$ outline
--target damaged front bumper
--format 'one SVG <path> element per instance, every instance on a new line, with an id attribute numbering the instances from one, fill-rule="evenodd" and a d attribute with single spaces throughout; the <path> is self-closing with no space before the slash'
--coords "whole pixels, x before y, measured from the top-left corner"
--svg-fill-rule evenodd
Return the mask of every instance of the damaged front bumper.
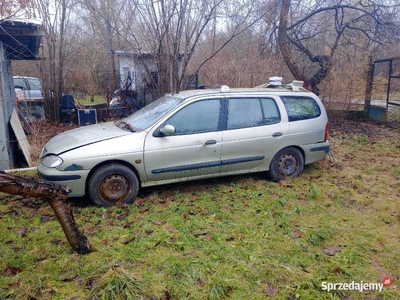
<path id="1" fill-rule="evenodd" d="M 50 168 L 46 167 L 39 163 L 37 170 L 38 170 L 38 175 L 45 180 L 51 182 L 61 185 L 68 186 L 71 190 L 69 197 L 80 197 L 85 195 L 85 188 L 86 178 L 88 177 L 90 170 L 84 170 L 80 168 L 72 168 L 66 169 L 61 171 L 55 168 Z"/>

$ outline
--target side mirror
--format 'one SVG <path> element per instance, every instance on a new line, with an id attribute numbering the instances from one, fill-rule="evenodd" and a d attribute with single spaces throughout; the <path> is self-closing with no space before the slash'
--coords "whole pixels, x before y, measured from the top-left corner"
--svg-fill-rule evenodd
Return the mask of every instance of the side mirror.
<path id="1" fill-rule="evenodd" d="M 172 125 L 166 124 L 168 125 L 166 125 L 160 129 L 160 132 L 165 136 L 169 136 L 174 135 L 176 131 L 174 126 Z"/>

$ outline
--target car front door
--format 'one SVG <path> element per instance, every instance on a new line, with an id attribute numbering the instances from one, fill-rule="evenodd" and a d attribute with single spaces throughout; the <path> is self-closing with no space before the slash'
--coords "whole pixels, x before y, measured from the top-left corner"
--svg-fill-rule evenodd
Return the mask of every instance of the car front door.
<path id="1" fill-rule="evenodd" d="M 199 177 L 212 174 L 219 174 L 221 166 L 221 149 L 222 135 L 220 129 L 221 99 L 207 99 L 194 102 L 187 105 L 170 117 L 156 129 L 148 134 L 145 141 L 144 152 L 144 162 L 147 178 L 152 181 L 161 181 L 165 180 L 170 181 L 175 179 Z M 175 130 L 175 134 L 168 133 L 167 135 L 160 133 L 160 129 L 167 125 Z"/>
<path id="2" fill-rule="evenodd" d="M 264 170 L 269 167 L 269 163 L 275 153 L 280 149 L 282 141 L 286 139 L 285 135 L 288 129 L 287 122 L 281 122 L 282 117 L 279 111 L 278 105 L 275 99 L 267 97 L 240 97 L 227 99 L 227 119 L 226 130 L 223 131 L 222 155 L 221 160 L 222 164 L 221 173 L 226 173 L 235 172 L 240 173 L 252 171 Z"/>

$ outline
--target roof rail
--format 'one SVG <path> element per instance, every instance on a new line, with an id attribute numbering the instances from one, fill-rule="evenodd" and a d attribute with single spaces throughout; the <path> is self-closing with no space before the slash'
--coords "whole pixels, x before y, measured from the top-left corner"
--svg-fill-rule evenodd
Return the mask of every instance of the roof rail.
<path id="1" fill-rule="evenodd" d="M 224 85 L 220 84 L 204 84 L 199 86 L 195 89 L 211 89 L 220 88 Z"/>
<path id="2" fill-rule="evenodd" d="M 206 85 L 201 85 L 196 88 L 199 89 L 213 89 L 220 88 L 220 91 L 223 92 L 229 92 L 230 90 L 229 86 L 228 85 L 218 84 L 204 84 Z"/>
<path id="3" fill-rule="evenodd" d="M 293 91 L 304 91 L 305 89 L 303 87 L 304 81 L 293 80 L 293 82 L 289 84 L 288 83 L 285 87 L 293 89 L 291 90 Z"/>
<path id="4" fill-rule="evenodd" d="M 269 82 L 261 85 L 256 87 L 261 88 L 275 88 L 282 87 L 282 77 L 280 77 L 274 76 L 276 77 L 271 77 L 269 78 Z"/>
<path id="5" fill-rule="evenodd" d="M 304 81 L 295 80 L 294 79 L 292 83 L 282 85 L 282 77 L 270 77 L 268 83 L 263 84 L 259 86 L 256 87 L 261 88 L 283 88 L 290 89 L 293 91 L 307 91 L 307 90 L 303 88 Z"/>

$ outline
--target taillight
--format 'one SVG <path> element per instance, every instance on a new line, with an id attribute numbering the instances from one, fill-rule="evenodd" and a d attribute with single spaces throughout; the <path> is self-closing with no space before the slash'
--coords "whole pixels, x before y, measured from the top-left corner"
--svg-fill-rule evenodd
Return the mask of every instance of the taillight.
<path id="1" fill-rule="evenodd" d="M 326 124 L 324 136 L 324 141 L 327 141 L 329 137 L 329 123 L 327 122 Z"/>

